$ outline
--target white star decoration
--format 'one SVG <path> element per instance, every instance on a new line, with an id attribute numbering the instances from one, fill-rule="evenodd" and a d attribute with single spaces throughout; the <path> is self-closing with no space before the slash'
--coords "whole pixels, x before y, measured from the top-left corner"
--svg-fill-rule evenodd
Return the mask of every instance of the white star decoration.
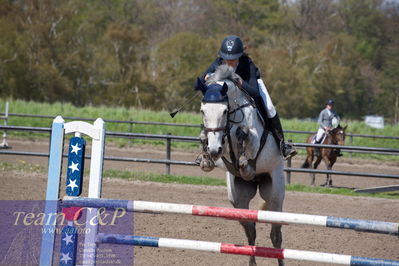
<path id="1" fill-rule="evenodd" d="M 72 260 L 71 256 L 70 258 L 68 253 L 64 254 L 66 253 L 62 253 L 61 256 L 62 256 L 60 260 L 61 261 L 65 263 L 66 265 L 70 259 L 71 260 Z"/>
<path id="2" fill-rule="evenodd" d="M 78 151 L 79 151 L 82 149 L 78 147 L 78 143 L 75 144 L 77 145 L 71 145 L 72 149 L 71 153 L 76 153 L 74 154 L 78 155 Z"/>
<path id="3" fill-rule="evenodd" d="M 72 190 L 73 191 L 75 187 L 78 188 L 77 184 L 76 186 L 76 181 L 78 180 L 73 180 L 69 179 L 70 182 L 69 183 L 67 186 L 68 188 L 69 186 Z"/>
<path id="4" fill-rule="evenodd" d="M 78 167 L 79 163 L 76 163 L 76 165 L 73 161 L 72 164 L 67 168 L 70 168 L 72 171 L 73 174 L 75 170 L 78 171 L 79 171 Z"/>
<path id="5" fill-rule="evenodd" d="M 72 238 L 73 235 L 68 235 L 66 232 L 65 237 L 66 238 L 61 239 L 66 242 L 66 245 L 70 244 L 68 243 L 73 243 Z"/>

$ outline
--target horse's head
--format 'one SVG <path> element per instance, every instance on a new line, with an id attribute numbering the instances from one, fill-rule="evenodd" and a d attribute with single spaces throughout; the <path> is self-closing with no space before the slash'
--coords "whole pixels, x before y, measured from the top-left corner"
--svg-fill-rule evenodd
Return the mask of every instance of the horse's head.
<path id="1" fill-rule="evenodd" d="M 220 158 L 222 151 L 223 139 L 227 130 L 228 116 L 228 102 L 227 93 L 228 87 L 226 83 L 221 84 L 219 83 L 214 83 L 206 86 L 200 79 L 197 79 L 196 88 L 202 91 L 203 97 L 200 110 L 202 115 L 203 120 L 204 132 L 206 135 L 208 142 L 207 150 L 214 161 Z"/>
<path id="2" fill-rule="evenodd" d="M 344 145 L 345 139 L 345 135 L 346 137 L 345 131 L 347 127 L 348 126 L 343 127 L 343 128 L 339 125 L 331 131 L 332 138 L 332 142 L 335 144 L 340 145 Z"/>

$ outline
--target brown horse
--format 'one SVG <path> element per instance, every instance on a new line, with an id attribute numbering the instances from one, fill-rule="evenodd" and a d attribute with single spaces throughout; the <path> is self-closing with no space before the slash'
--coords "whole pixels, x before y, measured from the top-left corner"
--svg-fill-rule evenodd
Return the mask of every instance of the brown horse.
<path id="1" fill-rule="evenodd" d="M 313 169 L 317 169 L 318 165 L 320 164 L 321 160 L 323 160 L 328 170 L 331 170 L 338 157 L 340 153 L 340 149 L 320 148 L 320 151 L 313 165 Z M 321 144 L 332 145 L 344 145 L 345 137 L 345 131 L 347 127 L 346 125 L 343 129 L 339 124 L 337 127 L 327 132 L 327 135 L 324 140 Z M 307 157 L 305 161 L 301 167 L 303 168 L 307 168 L 311 167 L 315 156 L 315 148 L 311 147 L 307 147 Z M 332 181 L 331 174 L 327 174 L 327 178 L 325 184 L 322 186 L 332 186 Z M 314 133 L 307 138 L 307 143 L 313 143 L 315 135 Z M 311 185 L 315 185 L 315 173 L 311 173 Z"/>

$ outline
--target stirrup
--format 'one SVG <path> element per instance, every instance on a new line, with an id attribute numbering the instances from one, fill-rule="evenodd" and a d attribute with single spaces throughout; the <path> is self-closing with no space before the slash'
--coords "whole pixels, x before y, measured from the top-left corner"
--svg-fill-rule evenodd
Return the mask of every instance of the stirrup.
<path id="1" fill-rule="evenodd" d="M 293 148 L 290 148 L 288 152 L 287 151 L 286 149 L 285 153 L 287 154 L 283 154 L 285 160 L 289 160 L 288 159 L 293 157 L 293 156 L 297 155 L 297 151 Z"/>
<path id="2" fill-rule="evenodd" d="M 286 160 L 293 157 L 293 156 L 297 155 L 297 151 L 296 150 L 292 145 L 282 142 L 281 145 L 281 152 L 285 160 Z"/>

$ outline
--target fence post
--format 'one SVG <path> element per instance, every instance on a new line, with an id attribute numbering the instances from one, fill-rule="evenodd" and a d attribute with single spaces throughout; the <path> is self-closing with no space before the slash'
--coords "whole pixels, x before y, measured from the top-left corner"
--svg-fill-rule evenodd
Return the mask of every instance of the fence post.
<path id="1" fill-rule="evenodd" d="M 0 148 L 5 149 L 9 149 L 12 147 L 8 145 L 7 138 L 7 131 L 5 128 L 3 135 L 3 140 L 1 144 L 0 143 Z M 4 121 L 4 125 L 7 126 L 8 124 L 8 116 L 9 108 L 9 104 L 10 103 L 6 102 L 5 111 Z"/>
<path id="2" fill-rule="evenodd" d="M 168 137 L 166 139 L 166 158 L 167 160 L 171 160 L 171 139 L 172 138 Z M 170 174 L 170 163 L 166 163 L 166 174 Z M 170 134 L 172 133 L 167 133 L 168 136 L 172 135 Z"/>
<path id="3" fill-rule="evenodd" d="M 286 176 L 286 183 L 289 184 L 291 183 L 291 172 L 289 171 L 287 171 Z M 287 164 L 287 168 L 291 168 L 292 163 L 291 158 L 292 160 L 291 156 L 289 159 L 288 157 Z M 292 140 L 288 140 L 288 143 L 292 143 Z"/>
<path id="4" fill-rule="evenodd" d="M 350 135 L 350 141 L 349 139 L 350 145 L 351 146 L 353 146 L 353 135 Z M 352 158 L 352 151 L 349 151 L 349 158 Z"/>
<path id="5" fill-rule="evenodd" d="M 133 133 L 133 124 L 130 120 L 129 125 L 129 133 Z M 129 149 L 131 147 L 132 143 L 132 137 L 129 137 Z"/>

